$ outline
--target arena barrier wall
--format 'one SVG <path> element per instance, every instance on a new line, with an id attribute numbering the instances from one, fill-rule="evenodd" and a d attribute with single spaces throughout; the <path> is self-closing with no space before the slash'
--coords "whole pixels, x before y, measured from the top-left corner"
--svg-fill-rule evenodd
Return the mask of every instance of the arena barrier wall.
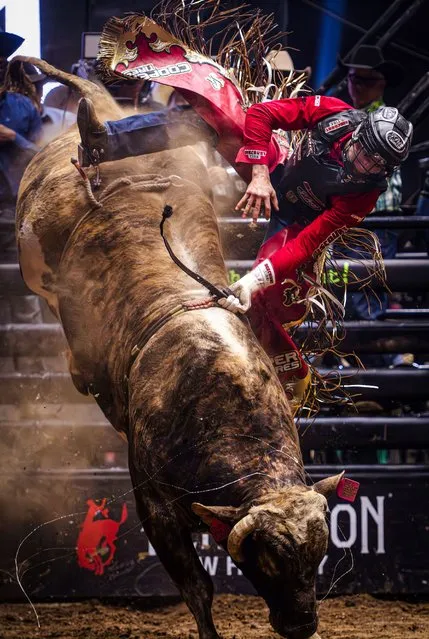
<path id="1" fill-rule="evenodd" d="M 177 592 L 144 534 L 136 515 L 128 473 L 124 469 L 103 470 L 26 473 L 20 477 L 4 475 L 5 488 L 21 507 L 20 513 L 10 512 L 14 502 L 1 496 L 3 516 L 0 523 L 2 542 L 0 581 L 0 600 L 23 599 L 23 593 L 16 581 L 14 562 L 18 543 L 28 536 L 16 556 L 23 587 L 32 600 L 92 597 L 138 597 L 175 596 Z M 381 468 L 354 466 L 348 468 L 348 476 L 361 482 L 360 494 L 353 504 L 330 498 L 330 543 L 328 553 L 319 566 L 317 582 L 319 595 L 326 593 L 429 593 L 428 512 L 424 506 L 429 486 L 429 467 L 416 465 L 407 467 L 389 466 Z M 213 578 L 217 592 L 254 593 L 252 588 L 222 549 L 206 534 L 195 535 L 196 548 L 203 564 Z M 307 469 L 313 481 L 340 471 L 341 467 L 313 466 Z M 94 514 L 90 500 L 100 500 L 108 498 L 108 517 Z M 98 561 L 89 561 L 83 550 L 85 544 L 93 547 Z M 23 493 L 27 500 L 26 508 L 22 511 Z"/>

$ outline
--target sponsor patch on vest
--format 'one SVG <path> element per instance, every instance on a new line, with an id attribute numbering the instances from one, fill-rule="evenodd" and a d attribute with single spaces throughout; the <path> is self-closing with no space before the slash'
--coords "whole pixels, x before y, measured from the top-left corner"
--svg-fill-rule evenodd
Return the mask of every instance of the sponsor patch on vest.
<path id="1" fill-rule="evenodd" d="M 302 186 L 298 186 L 296 190 L 300 199 L 308 206 L 314 210 L 318 211 L 323 210 L 324 206 L 322 202 L 315 196 L 308 182 L 304 182 Z"/>
<path id="2" fill-rule="evenodd" d="M 250 159 L 254 159 L 258 160 L 266 156 L 267 152 L 262 150 L 246 149 L 245 151 L 244 149 L 244 154 Z"/>
<path id="3" fill-rule="evenodd" d="M 388 144 L 393 150 L 398 151 L 402 151 L 405 146 L 405 141 L 400 134 L 396 131 L 387 131 L 386 140 Z"/>
<path id="4" fill-rule="evenodd" d="M 349 120 L 343 119 L 334 119 L 329 125 L 325 127 L 324 132 L 327 133 L 337 130 L 349 124 Z"/>
<path id="5" fill-rule="evenodd" d="M 304 181 L 303 184 L 308 194 L 313 200 L 319 204 L 321 208 L 324 208 L 324 204 L 313 192 L 310 185 L 307 181 Z"/>
<path id="6" fill-rule="evenodd" d="M 288 190 L 286 194 L 286 198 L 292 203 L 296 203 L 298 200 L 298 198 L 295 193 L 292 190 Z"/>

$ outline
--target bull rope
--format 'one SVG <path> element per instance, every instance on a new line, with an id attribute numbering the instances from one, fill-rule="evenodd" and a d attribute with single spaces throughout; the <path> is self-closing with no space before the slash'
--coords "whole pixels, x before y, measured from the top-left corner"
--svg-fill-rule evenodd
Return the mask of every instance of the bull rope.
<path id="1" fill-rule="evenodd" d="M 105 202 L 109 196 L 119 188 L 123 186 L 130 186 L 138 183 L 138 189 L 147 192 L 153 191 L 158 192 L 166 190 L 172 186 L 179 187 L 183 185 L 173 180 L 182 181 L 184 179 L 177 175 L 164 176 L 155 174 L 148 174 L 117 178 L 107 186 L 101 194 L 102 200 L 97 200 L 93 192 L 91 182 L 87 174 L 83 169 L 75 158 L 71 158 L 71 162 L 78 171 L 82 178 L 85 189 L 89 199 L 93 206 L 80 218 L 73 228 L 64 246 L 58 266 L 60 266 L 63 256 L 70 244 L 73 237 L 82 224 L 97 210 L 103 208 Z M 101 183 L 98 180 L 97 186 Z"/>
<path id="2" fill-rule="evenodd" d="M 171 258 L 177 266 L 189 276 L 208 289 L 212 296 L 217 300 L 222 298 L 226 298 L 233 293 L 229 288 L 224 289 L 220 289 L 199 274 L 187 267 L 175 254 L 172 249 L 170 244 L 164 234 L 164 222 L 173 215 L 173 209 L 170 205 L 166 205 L 164 208 L 160 225 L 160 232 L 166 248 Z"/>
<path id="3" fill-rule="evenodd" d="M 201 276 L 187 268 L 174 254 L 163 233 L 163 226 L 166 218 L 172 216 L 173 208 L 167 205 L 164 208 L 160 225 L 160 231 L 169 255 L 175 263 L 191 277 L 207 288 L 213 296 L 204 299 L 186 302 L 179 304 L 157 319 L 146 328 L 131 350 L 129 364 L 123 380 L 126 384 L 132 368 L 138 356 L 152 336 L 156 334 L 167 322 L 188 311 L 201 310 L 217 306 L 217 298 L 226 297 L 231 293 L 228 289 L 222 290 L 217 288 Z M 81 176 L 88 198 L 93 205 L 78 221 L 68 237 L 63 249 L 59 262 L 59 266 L 76 232 L 91 215 L 103 208 L 105 201 L 119 188 L 126 186 L 134 186 L 145 192 L 162 192 L 173 186 L 181 188 L 185 180 L 177 175 L 164 176 L 157 174 L 148 174 L 117 178 L 106 187 L 101 194 L 102 200 L 97 200 L 93 192 L 91 182 L 87 174 L 76 159 L 72 157 L 71 161 Z M 98 172 L 97 172 L 95 185 L 100 185 Z M 96 390 L 89 388 L 90 392 L 95 395 Z"/>

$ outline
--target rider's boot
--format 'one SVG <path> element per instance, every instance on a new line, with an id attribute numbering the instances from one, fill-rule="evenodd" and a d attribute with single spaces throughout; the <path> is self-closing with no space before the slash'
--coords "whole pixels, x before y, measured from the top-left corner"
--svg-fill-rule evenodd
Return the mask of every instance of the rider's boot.
<path id="1" fill-rule="evenodd" d="M 97 118 L 93 102 L 88 98 L 85 97 L 80 99 L 77 116 L 77 122 L 81 138 L 81 142 L 78 147 L 79 162 L 82 167 L 86 167 L 92 165 L 96 165 L 106 160 L 108 139 L 106 126 Z"/>
<path id="2" fill-rule="evenodd" d="M 311 372 L 309 369 L 304 377 L 293 382 L 282 381 L 283 387 L 291 403 L 291 408 L 294 417 L 303 405 L 308 393 L 311 380 Z"/>

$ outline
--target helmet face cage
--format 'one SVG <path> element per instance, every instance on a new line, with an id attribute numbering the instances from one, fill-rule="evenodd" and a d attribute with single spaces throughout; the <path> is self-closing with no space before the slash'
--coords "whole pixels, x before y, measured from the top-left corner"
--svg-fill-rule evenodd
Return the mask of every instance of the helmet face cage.
<path id="1" fill-rule="evenodd" d="M 386 162 L 382 156 L 376 152 L 369 153 L 355 134 L 356 131 L 344 147 L 342 155 L 345 173 L 348 179 L 359 181 L 378 181 L 392 172 L 394 167 L 388 167 Z"/>
<path id="2" fill-rule="evenodd" d="M 346 174 L 352 179 L 367 180 L 391 175 L 394 169 L 407 158 L 411 142 L 413 129 L 412 124 L 401 115 L 396 108 L 383 106 L 370 113 L 355 130 L 350 141 L 345 147 L 343 157 Z"/>

